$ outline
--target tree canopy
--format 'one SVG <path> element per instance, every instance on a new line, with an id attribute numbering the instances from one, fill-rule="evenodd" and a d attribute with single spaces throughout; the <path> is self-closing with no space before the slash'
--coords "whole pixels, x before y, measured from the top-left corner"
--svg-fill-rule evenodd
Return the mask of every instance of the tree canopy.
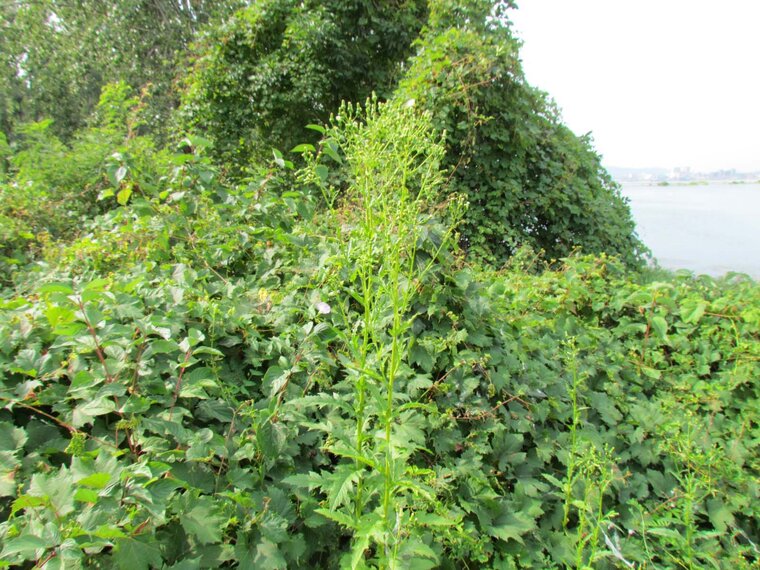
<path id="1" fill-rule="evenodd" d="M 185 95 L 183 111 L 190 127 L 201 131 L 214 142 L 216 156 L 245 166 L 250 160 L 270 156 L 272 147 L 285 151 L 314 137 L 305 127 L 309 124 L 325 122 L 337 111 L 342 101 L 363 102 L 374 92 L 382 98 L 389 97 L 400 77 L 402 68 L 426 19 L 428 3 L 424 0 L 392 0 L 381 2 L 370 0 L 263 0 L 236 13 L 234 17 L 202 40 Z"/>
<path id="2" fill-rule="evenodd" d="M 111 82 L 126 81 L 136 92 L 147 86 L 152 95 L 148 112 L 150 129 L 155 133 L 167 134 L 166 127 L 172 111 L 179 99 L 174 84 L 180 74 L 186 49 L 197 33 L 211 22 L 223 19 L 244 2 L 240 0 L 121 0 L 114 2 L 95 0 L 32 0 L 0 3 L 0 129 L 13 138 L 21 123 L 52 119 L 52 132 L 67 139 L 85 125 L 96 106 L 103 86 Z"/>
<path id="3" fill-rule="evenodd" d="M 166 0 L 126 0 L 112 4 L 83 0 L 68 2 L 44 1 L 4 4 L 0 10 L 3 95 L 0 102 L 0 127 L 13 145 L 23 136 L 25 123 L 52 118 L 49 131 L 67 141 L 93 117 L 101 90 L 108 82 L 123 81 L 142 96 L 140 131 L 160 140 L 180 139 L 183 131 L 198 132 L 211 141 L 210 151 L 226 175 L 241 177 L 271 159 L 273 149 L 285 152 L 300 144 L 317 142 L 319 132 L 305 128 L 310 124 L 326 124 L 343 102 L 364 103 L 368 98 L 413 100 L 433 112 L 435 128 L 445 137 L 451 194 L 465 194 L 470 204 L 461 232 L 464 251 L 502 265 L 518 247 L 528 245 L 556 259 L 576 249 L 617 254 L 630 264 L 637 263 L 643 248 L 636 238 L 630 214 L 613 181 L 604 170 L 589 138 L 577 137 L 561 123 L 561 116 L 549 98 L 526 83 L 519 58 L 519 41 L 512 36 L 509 19 L 512 1 L 393 0 L 379 3 L 372 0 L 263 0 L 247 5 L 241 0 L 218 2 Z"/>
<path id="4" fill-rule="evenodd" d="M 459 3 L 439 0 L 429 2 L 296 2 L 289 0 L 267 0 L 241 11 L 202 43 L 195 67 L 189 79 L 184 108 L 187 124 L 211 137 L 219 160 L 239 166 L 271 156 L 272 148 L 286 151 L 301 142 L 315 142 L 305 125 L 327 120 L 344 100 L 361 103 L 373 92 L 382 99 L 414 100 L 433 113 L 436 129 L 445 136 L 450 181 L 449 192 L 466 194 L 470 205 L 461 234 L 464 249 L 497 265 L 505 262 L 518 247 L 528 245 L 558 259 L 579 247 L 588 252 L 608 251 L 635 265 L 643 248 L 636 238 L 630 213 L 614 182 L 604 170 L 589 138 L 578 137 L 562 124 L 560 114 L 546 95 L 526 84 L 519 58 L 519 42 L 512 36 L 508 16 L 511 3 L 474 0 Z"/>

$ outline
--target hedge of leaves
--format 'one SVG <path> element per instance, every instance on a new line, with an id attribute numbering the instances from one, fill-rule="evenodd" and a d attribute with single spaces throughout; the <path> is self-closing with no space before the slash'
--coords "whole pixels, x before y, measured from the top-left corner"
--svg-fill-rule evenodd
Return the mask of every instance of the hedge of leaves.
<path id="1" fill-rule="evenodd" d="M 225 186 L 202 155 L 177 155 L 154 196 L 131 195 L 129 202 L 92 221 L 78 240 L 54 250 L 43 265 L 25 267 L 0 302 L 0 559 L 5 566 L 52 568 L 557 568 L 753 568 L 760 562 L 759 415 L 760 287 L 740 275 L 718 281 L 681 275 L 657 282 L 629 273 L 613 258 L 576 257 L 537 272 L 528 251 L 499 273 L 463 261 L 451 238 L 459 203 L 438 204 L 443 149 L 433 133 L 432 118 L 407 107 L 393 105 L 345 116 L 306 157 L 306 167 L 295 173 L 286 161 L 238 186 Z M 348 188 L 336 196 L 324 158 L 333 153 L 347 164 Z M 317 208 L 326 196 L 332 208 Z"/>

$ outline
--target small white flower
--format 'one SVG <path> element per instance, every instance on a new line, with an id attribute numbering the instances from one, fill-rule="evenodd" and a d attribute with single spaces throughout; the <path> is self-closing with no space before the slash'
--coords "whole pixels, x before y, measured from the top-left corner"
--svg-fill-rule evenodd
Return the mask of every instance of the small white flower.
<path id="1" fill-rule="evenodd" d="M 331 309 L 330 305 L 325 302 L 317 302 L 316 307 L 317 311 L 321 314 L 326 315 L 331 313 Z"/>
<path id="2" fill-rule="evenodd" d="M 416 102 L 414 98 L 407 100 L 404 104 L 404 108 L 410 108 L 414 106 Z"/>

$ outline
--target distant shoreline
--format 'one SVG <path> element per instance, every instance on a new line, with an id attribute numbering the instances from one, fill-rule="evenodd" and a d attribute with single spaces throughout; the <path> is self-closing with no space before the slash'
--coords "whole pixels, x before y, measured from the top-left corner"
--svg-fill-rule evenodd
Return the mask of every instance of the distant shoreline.
<path id="1" fill-rule="evenodd" d="M 668 180 L 614 180 L 619 184 L 627 186 L 660 187 L 690 187 L 716 185 L 760 185 L 760 179 L 756 180 L 739 179 L 733 180 L 721 179 L 692 180 L 688 181 Z"/>

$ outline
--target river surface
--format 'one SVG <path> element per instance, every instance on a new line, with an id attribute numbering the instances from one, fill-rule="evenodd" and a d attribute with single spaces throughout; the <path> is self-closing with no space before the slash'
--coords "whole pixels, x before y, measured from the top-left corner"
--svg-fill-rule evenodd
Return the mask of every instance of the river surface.
<path id="1" fill-rule="evenodd" d="M 687 186 L 652 186 L 625 183 L 622 187 L 622 194 L 629 199 L 638 234 L 662 267 L 669 269 L 686 269 L 719 277 L 730 271 L 745 273 L 760 279 L 760 184 L 711 183 L 707 185 Z"/>

